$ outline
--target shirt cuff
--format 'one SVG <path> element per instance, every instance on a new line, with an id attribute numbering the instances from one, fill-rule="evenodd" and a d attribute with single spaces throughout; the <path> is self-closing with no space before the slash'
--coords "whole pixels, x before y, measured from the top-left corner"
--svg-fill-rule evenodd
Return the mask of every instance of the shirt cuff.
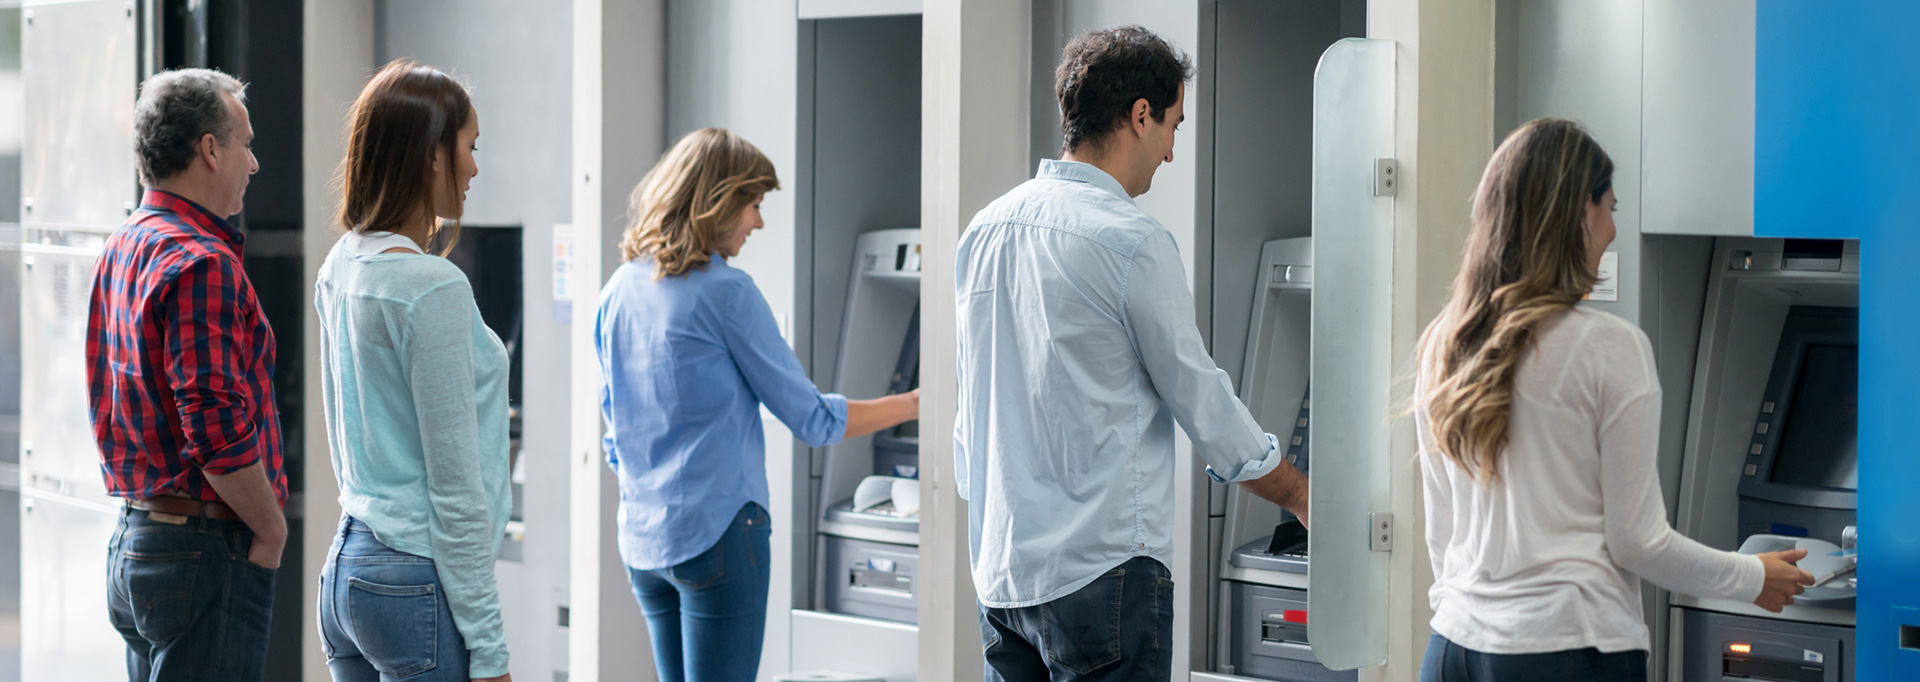
<path id="1" fill-rule="evenodd" d="M 970 471 L 964 454 L 966 451 L 958 438 L 954 438 L 953 445 L 955 456 L 953 477 L 955 481 L 955 488 L 958 495 L 961 499 L 970 502 Z"/>
<path id="2" fill-rule="evenodd" d="M 836 444 L 845 439 L 848 423 L 848 399 L 842 394 L 821 394 L 821 400 L 828 410 L 838 428 L 831 429 L 826 438 L 826 440 L 817 447 L 824 447 Z"/>
<path id="3" fill-rule="evenodd" d="M 508 653 L 504 645 L 479 649 L 469 650 L 469 678 L 483 679 L 502 676 L 509 674 L 508 659 Z"/>
<path id="4" fill-rule="evenodd" d="M 255 464 L 261 460 L 260 447 L 260 431 L 250 424 L 245 434 L 240 438 L 199 458 L 199 467 L 203 473 L 217 475 L 227 475 Z"/>
<path id="5" fill-rule="evenodd" d="M 1744 574 L 1742 582 L 1752 587 L 1746 590 L 1747 594 L 1738 598 L 1750 602 L 1758 599 L 1765 589 L 1766 569 L 1764 562 L 1756 555 L 1740 555 L 1744 569 L 1740 572 Z"/>
<path id="6" fill-rule="evenodd" d="M 1267 450 L 1260 459 L 1248 461 L 1239 466 L 1238 471 L 1222 477 L 1210 464 L 1205 472 L 1214 482 L 1222 484 L 1234 483 L 1257 479 L 1271 472 L 1284 461 L 1284 453 L 1279 446 L 1279 440 L 1271 434 L 1263 434 L 1267 440 Z"/>

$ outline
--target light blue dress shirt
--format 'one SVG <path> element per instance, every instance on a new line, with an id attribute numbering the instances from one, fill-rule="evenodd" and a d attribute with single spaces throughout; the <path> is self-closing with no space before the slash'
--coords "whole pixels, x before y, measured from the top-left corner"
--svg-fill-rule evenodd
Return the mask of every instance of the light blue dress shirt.
<path id="1" fill-rule="evenodd" d="M 1282 461 L 1277 439 L 1265 433 L 1236 398 L 1228 377 L 1210 358 L 1197 328 L 1194 303 L 1172 234 L 1139 209 L 1116 180 L 1090 164 L 1045 160 L 1031 179 L 979 212 L 960 241 L 956 265 L 959 406 L 953 439 L 959 492 L 968 504 L 973 578 L 981 604 L 995 608 L 1029 607 L 1067 596 L 1136 555 L 1172 565 L 1174 422 L 1178 420 L 1216 481 L 1235 482 L 1262 477 Z"/>
<path id="2" fill-rule="evenodd" d="M 496 335 L 483 324 L 467 276 L 447 259 L 415 253 L 380 253 L 391 244 L 417 249 L 405 236 L 349 233 L 336 244 L 318 273 L 314 300 L 321 326 L 322 389 L 329 443 L 343 512 L 364 522 L 383 545 L 432 559 L 454 622 L 470 653 L 468 675 L 492 678 L 508 672 L 508 658 L 494 568 L 510 507 L 509 472 L 508 354 Z"/>
<path id="3" fill-rule="evenodd" d="M 617 521 L 622 561 L 638 571 L 668 568 L 695 557 L 714 545 L 746 502 L 769 506 L 760 406 L 764 404 L 800 440 L 815 448 L 840 441 L 847 427 L 846 398 L 819 392 L 806 376 L 793 350 L 783 340 L 772 312 L 750 277 L 717 256 L 703 269 L 655 280 L 653 260 L 643 256 L 618 267 L 600 295 L 595 322 L 596 349 L 601 373 L 601 406 L 607 459 L 618 475 L 621 495 Z"/>

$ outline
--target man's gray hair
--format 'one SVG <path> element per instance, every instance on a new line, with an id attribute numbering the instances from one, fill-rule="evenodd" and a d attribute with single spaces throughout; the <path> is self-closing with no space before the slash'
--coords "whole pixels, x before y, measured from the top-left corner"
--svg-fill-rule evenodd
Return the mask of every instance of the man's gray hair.
<path id="1" fill-rule="evenodd" d="M 228 93 L 244 103 L 245 83 L 216 70 L 190 68 L 163 72 L 148 79 L 142 86 L 134 114 L 135 148 L 141 182 L 150 187 L 188 168 L 197 156 L 197 145 L 204 135 L 211 133 L 223 144 L 228 143 L 236 123 L 222 96 Z"/>

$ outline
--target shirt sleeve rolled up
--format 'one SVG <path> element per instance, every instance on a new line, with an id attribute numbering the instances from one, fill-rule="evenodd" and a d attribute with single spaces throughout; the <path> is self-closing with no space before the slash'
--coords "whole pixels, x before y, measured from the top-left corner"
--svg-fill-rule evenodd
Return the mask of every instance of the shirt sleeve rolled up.
<path id="1" fill-rule="evenodd" d="M 1235 395 L 1229 376 L 1213 362 L 1198 331 L 1194 304 L 1172 236 L 1161 229 L 1145 239 L 1134 254 L 1125 287 L 1124 322 L 1153 386 L 1192 441 L 1194 452 L 1208 464 L 1208 476 L 1223 484 L 1251 480 L 1267 475 L 1284 460 L 1276 438 L 1264 432 Z"/>

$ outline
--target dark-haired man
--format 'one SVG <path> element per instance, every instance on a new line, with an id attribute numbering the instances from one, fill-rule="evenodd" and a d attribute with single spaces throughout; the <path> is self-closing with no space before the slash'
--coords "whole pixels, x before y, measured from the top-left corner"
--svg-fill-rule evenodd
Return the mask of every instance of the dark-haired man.
<path id="1" fill-rule="evenodd" d="M 1178 420 L 1216 481 L 1238 483 L 1307 519 L 1307 483 L 1235 397 L 1228 377 L 1209 358 L 1195 322 L 1194 304 L 1172 235 L 1131 200 L 1147 191 L 1158 165 L 1172 161 L 1176 128 L 1183 119 L 1184 84 L 1194 75 L 1189 58 L 1144 28 L 1129 26 L 1083 34 L 1067 45 L 1055 77 L 1065 147 L 1060 161 L 1042 161 L 1036 176 L 978 213 L 960 242 L 956 266 L 960 405 L 953 437 L 960 494 L 968 499 L 973 578 L 978 592 L 988 680 L 1168 680 L 1171 674 L 1173 478 L 1173 422 Z"/>
<path id="2" fill-rule="evenodd" d="M 86 351 L 92 422 L 109 493 L 127 500 L 109 547 L 109 617 L 127 644 L 130 680 L 259 680 L 264 673 L 274 579 L 288 531 L 281 509 L 287 493 L 271 377 L 276 343 L 241 263 L 243 234 L 224 219 L 241 211 L 249 176 L 257 170 L 242 83 L 214 70 L 186 69 L 158 74 L 143 84 L 134 117 L 136 154 L 144 193 L 141 207 L 109 238 L 96 266 L 91 294 Z"/>

